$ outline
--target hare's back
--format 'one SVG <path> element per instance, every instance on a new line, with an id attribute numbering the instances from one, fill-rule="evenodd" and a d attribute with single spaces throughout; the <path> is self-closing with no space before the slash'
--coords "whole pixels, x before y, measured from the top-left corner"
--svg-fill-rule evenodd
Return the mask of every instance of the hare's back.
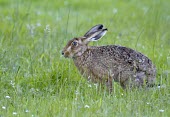
<path id="1" fill-rule="evenodd" d="M 154 66 L 152 65 L 152 61 L 147 57 L 139 52 L 136 51 L 132 49 L 126 47 L 115 45 L 110 45 L 106 46 L 101 46 L 94 48 L 96 47 L 92 47 L 93 49 L 94 58 L 96 59 L 96 58 L 100 59 L 103 64 L 107 64 L 109 65 L 116 64 L 123 67 L 136 67 L 137 70 L 142 71 L 146 71 L 150 69 L 154 69 Z"/>

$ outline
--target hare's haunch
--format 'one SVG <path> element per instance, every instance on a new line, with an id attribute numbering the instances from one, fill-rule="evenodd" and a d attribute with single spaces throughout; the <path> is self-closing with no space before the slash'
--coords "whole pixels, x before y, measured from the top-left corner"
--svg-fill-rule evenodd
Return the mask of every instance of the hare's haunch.
<path id="1" fill-rule="evenodd" d="M 115 45 L 99 46 L 88 46 L 89 41 L 97 41 L 101 38 L 106 34 L 107 30 L 106 28 L 103 28 L 103 25 L 97 25 L 93 27 L 82 37 L 76 38 L 75 38 L 69 41 L 63 50 L 62 53 L 64 57 L 72 58 L 76 66 L 81 73 L 81 74 L 87 78 L 90 78 L 91 81 L 98 83 L 105 83 L 111 93 L 112 89 L 112 82 L 113 80 L 120 83 L 120 84 L 125 90 L 126 88 L 139 87 L 153 85 L 155 81 L 156 75 L 156 69 L 152 62 L 149 58 L 142 54 L 141 53 L 129 48 Z"/>

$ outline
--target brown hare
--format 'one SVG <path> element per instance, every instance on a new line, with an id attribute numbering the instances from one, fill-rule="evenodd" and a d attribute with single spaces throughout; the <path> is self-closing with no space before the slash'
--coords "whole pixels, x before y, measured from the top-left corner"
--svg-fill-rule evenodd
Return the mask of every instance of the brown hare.
<path id="1" fill-rule="evenodd" d="M 156 76 L 156 69 L 152 62 L 149 58 L 142 54 L 132 49 L 125 47 L 116 45 L 98 46 L 88 46 L 89 42 L 92 41 L 97 41 L 105 35 L 107 31 L 107 28 L 103 28 L 103 25 L 100 24 L 93 27 L 82 37 L 74 38 L 68 42 L 64 49 L 63 48 L 62 55 L 65 57 L 72 58 L 74 62 L 74 63 L 82 75 L 87 78 L 93 82 L 98 83 L 105 83 L 108 88 L 109 91 L 112 92 L 112 81 L 119 82 L 123 89 L 124 89 L 135 87 L 139 87 L 155 85 L 154 84 Z"/>

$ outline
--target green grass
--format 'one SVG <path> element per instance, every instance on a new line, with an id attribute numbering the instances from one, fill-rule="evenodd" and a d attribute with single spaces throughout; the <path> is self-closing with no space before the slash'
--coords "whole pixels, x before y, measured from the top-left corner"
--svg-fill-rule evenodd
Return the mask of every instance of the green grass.
<path id="1" fill-rule="evenodd" d="M 90 117 L 131 117 L 135 116 L 140 117 L 170 117 L 170 28 L 170 0 L 155 0 L 151 1 L 145 0 L 140 1 L 134 0 L 86 0 L 59 1 L 39 0 L 0 0 L 0 117 L 20 116 L 23 117 L 51 117 L 55 116 Z M 157 67 L 157 82 L 164 86 L 163 88 L 153 88 L 149 90 L 145 90 L 123 91 L 119 85 L 115 84 L 114 94 L 110 95 L 104 90 L 97 90 L 96 85 L 85 80 L 79 73 L 75 67 L 71 59 L 66 59 L 60 55 L 62 49 L 70 38 L 82 36 L 90 27 L 100 23 L 104 24 L 109 30 L 106 36 L 97 42 L 91 43 L 91 45 L 103 45 L 114 44 L 121 45 L 132 48 L 143 53 L 149 57 Z"/>

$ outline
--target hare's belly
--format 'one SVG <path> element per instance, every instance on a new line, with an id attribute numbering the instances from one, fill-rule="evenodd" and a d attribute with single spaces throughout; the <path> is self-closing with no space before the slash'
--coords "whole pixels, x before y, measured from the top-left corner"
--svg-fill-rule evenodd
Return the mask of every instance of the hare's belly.
<path id="1" fill-rule="evenodd" d="M 92 72 L 94 74 L 98 77 L 104 79 L 106 79 L 110 77 L 113 79 L 115 80 L 113 81 L 119 82 L 123 82 L 129 79 L 135 80 L 138 76 L 140 76 L 140 78 L 146 75 L 144 74 L 146 73 L 142 73 L 143 75 L 138 75 L 138 71 L 132 66 L 130 66 L 119 64 L 113 64 L 115 65 L 110 64 L 106 65 L 106 64 L 104 65 L 98 64 L 94 67 L 93 68 L 93 69 L 89 71 Z"/>

